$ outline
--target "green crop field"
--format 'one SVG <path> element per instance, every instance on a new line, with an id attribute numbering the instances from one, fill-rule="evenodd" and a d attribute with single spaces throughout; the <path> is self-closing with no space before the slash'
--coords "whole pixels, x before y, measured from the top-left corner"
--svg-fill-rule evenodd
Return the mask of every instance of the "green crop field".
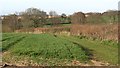
<path id="1" fill-rule="evenodd" d="M 17 64 L 32 65 L 72 65 L 73 60 L 74 61 L 78 61 L 81 63 L 90 63 L 90 61 L 94 56 L 94 59 L 109 63 L 115 65 L 117 64 L 117 56 L 118 56 L 117 52 L 118 52 L 117 48 L 117 44 L 112 42 L 108 42 L 111 44 L 107 44 L 107 42 L 106 41 L 102 42 L 102 43 L 97 40 L 94 41 L 90 39 L 83 38 L 71 36 L 48 34 L 29 34 L 11 33 L 3 33 L 2 38 L 2 48 L 1 48 L 3 52 L 3 63 Z M 11 60 L 12 58 L 12 62 Z"/>

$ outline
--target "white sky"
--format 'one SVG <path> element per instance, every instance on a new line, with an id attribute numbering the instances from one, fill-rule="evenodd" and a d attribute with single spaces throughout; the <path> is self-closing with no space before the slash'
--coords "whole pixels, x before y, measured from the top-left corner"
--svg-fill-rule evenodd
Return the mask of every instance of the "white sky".
<path id="1" fill-rule="evenodd" d="M 28 8 L 33 7 L 38 8 L 47 12 L 47 13 L 52 10 L 56 11 L 58 14 L 64 13 L 68 14 L 72 14 L 72 13 L 80 11 L 85 12 L 103 12 L 107 10 L 114 9 L 118 9 L 118 4 L 119 0 L 0 0 L 0 15 L 12 13 L 17 12 L 23 11 Z"/>

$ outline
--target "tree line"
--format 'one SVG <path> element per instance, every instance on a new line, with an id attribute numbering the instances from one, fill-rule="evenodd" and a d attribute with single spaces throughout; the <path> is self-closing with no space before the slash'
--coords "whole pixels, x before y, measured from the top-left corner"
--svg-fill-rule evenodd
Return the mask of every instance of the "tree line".
<path id="1" fill-rule="evenodd" d="M 2 28 L 3 32 L 14 32 L 15 30 L 24 29 L 34 28 L 43 27 L 50 27 L 59 26 L 63 26 L 63 24 L 94 24 L 109 23 L 117 23 L 118 21 L 118 11 L 116 10 L 110 10 L 103 13 L 94 13 L 90 12 L 90 13 L 77 12 L 72 14 L 73 15 L 68 15 L 68 16 L 64 13 L 63 13 L 60 15 L 56 14 L 58 13 L 54 11 L 50 11 L 48 15 L 46 12 L 36 8 L 29 8 L 27 9 L 23 12 L 21 12 L 18 14 L 11 14 L 9 15 L 1 16 L 2 20 Z"/>

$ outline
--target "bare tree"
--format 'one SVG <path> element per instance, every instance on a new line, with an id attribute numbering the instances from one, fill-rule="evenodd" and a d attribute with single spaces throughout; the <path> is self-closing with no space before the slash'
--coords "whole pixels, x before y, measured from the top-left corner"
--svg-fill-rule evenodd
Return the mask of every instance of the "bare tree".
<path id="1" fill-rule="evenodd" d="M 71 17 L 71 22 L 75 24 L 81 24 L 85 23 L 85 14 L 81 12 L 76 12 L 78 13 L 74 13 Z"/>
<path id="2" fill-rule="evenodd" d="M 34 24 L 32 20 L 29 19 L 31 19 L 30 15 L 24 14 L 22 14 L 21 17 L 22 17 L 21 22 L 22 26 L 24 29 L 27 28 L 34 27 Z"/>
<path id="3" fill-rule="evenodd" d="M 25 12 L 29 15 L 40 15 L 41 13 L 41 11 L 39 9 L 35 8 L 28 8 Z"/>
<path id="4" fill-rule="evenodd" d="M 55 11 L 51 11 L 50 10 L 49 15 L 53 17 L 58 16 L 58 15 Z"/>
<path id="5" fill-rule="evenodd" d="M 2 21 L 2 25 L 6 27 L 4 28 L 3 26 L 3 29 L 6 29 L 7 32 L 7 30 L 10 31 L 14 32 L 14 31 L 20 28 L 19 27 L 18 24 L 19 26 L 18 20 L 18 16 L 14 14 L 6 16 L 5 16 L 3 20 Z M 8 28 L 10 29 L 8 30 L 7 27 Z"/>
<path id="6" fill-rule="evenodd" d="M 43 24 L 47 21 L 45 21 L 47 16 L 46 12 L 40 10 L 36 8 L 28 8 L 24 13 L 20 13 L 24 16 L 22 17 L 26 16 L 29 17 L 27 18 L 35 24 L 33 25 L 35 28 L 43 26 Z M 27 19 L 26 17 L 25 19 Z"/>

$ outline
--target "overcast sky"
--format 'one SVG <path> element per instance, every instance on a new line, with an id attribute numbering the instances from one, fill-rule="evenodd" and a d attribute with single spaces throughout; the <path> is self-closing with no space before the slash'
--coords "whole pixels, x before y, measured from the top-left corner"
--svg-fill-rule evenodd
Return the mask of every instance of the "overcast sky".
<path id="1" fill-rule="evenodd" d="M 56 11 L 58 14 L 64 13 L 68 14 L 72 14 L 72 13 L 80 11 L 85 12 L 103 12 L 107 10 L 114 9 L 112 10 L 116 9 L 117 11 L 118 7 L 118 4 L 119 0 L 0 0 L 0 15 L 9 14 L 11 13 L 23 11 L 28 8 L 33 7 L 38 8 L 47 12 L 47 13 L 52 10 Z"/>

